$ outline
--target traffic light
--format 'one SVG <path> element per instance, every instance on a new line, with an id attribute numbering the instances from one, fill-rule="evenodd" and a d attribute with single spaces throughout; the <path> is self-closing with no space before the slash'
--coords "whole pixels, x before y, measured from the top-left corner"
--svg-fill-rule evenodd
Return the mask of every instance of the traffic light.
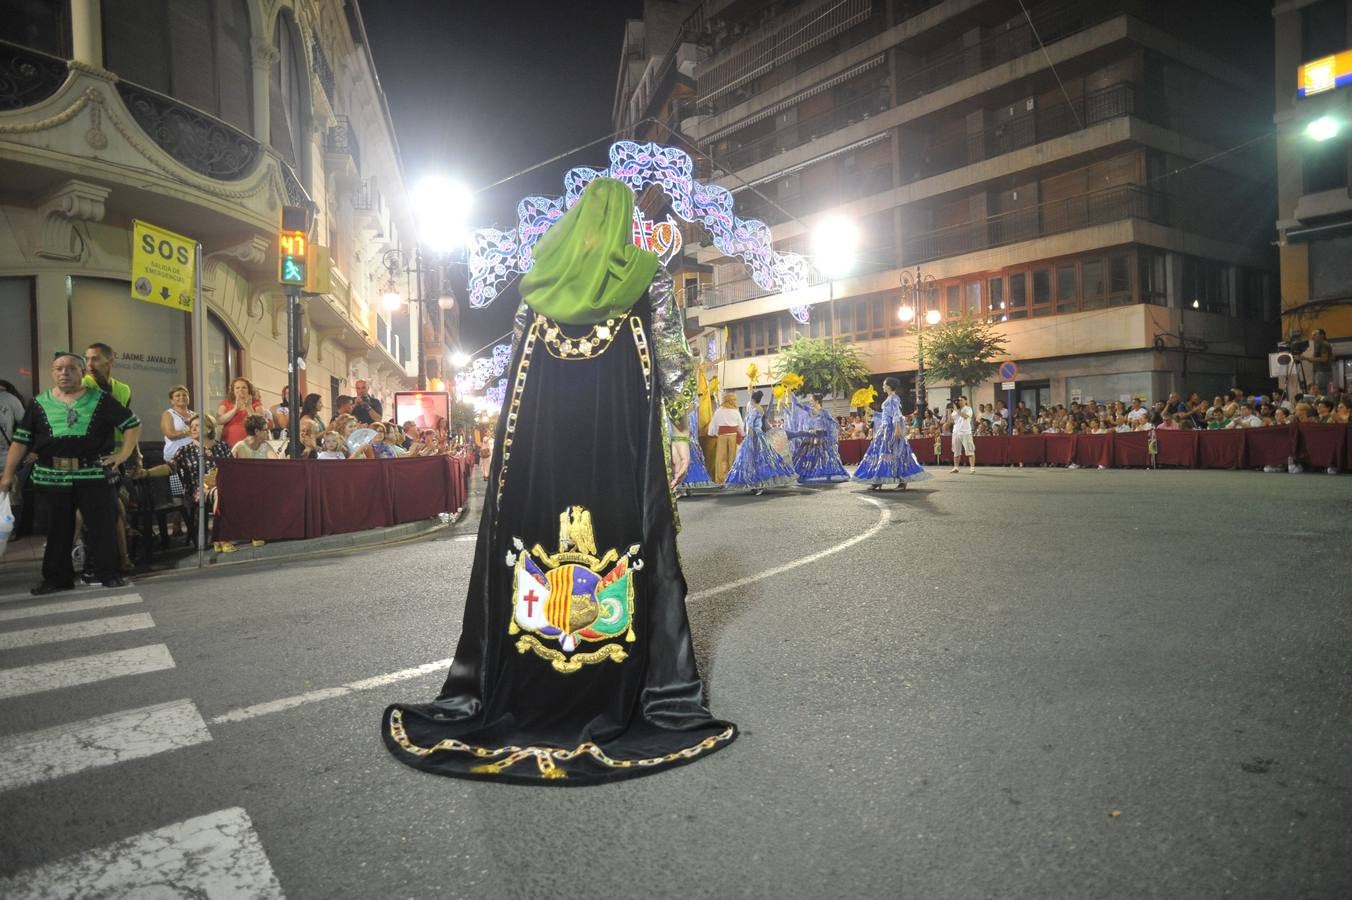
<path id="1" fill-rule="evenodd" d="M 282 211 L 281 224 L 279 231 L 279 282 L 284 285 L 302 287 L 306 285 L 309 267 L 308 262 L 308 245 L 309 213 L 304 207 L 285 206 Z"/>

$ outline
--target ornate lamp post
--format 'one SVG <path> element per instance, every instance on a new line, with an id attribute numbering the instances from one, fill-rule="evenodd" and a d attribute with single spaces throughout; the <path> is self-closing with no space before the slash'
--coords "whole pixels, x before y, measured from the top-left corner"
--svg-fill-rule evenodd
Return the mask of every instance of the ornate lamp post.
<path id="1" fill-rule="evenodd" d="M 923 297 L 935 289 L 935 278 L 930 275 L 922 275 L 918 266 L 914 272 L 903 272 L 900 279 L 901 296 L 902 304 L 898 310 L 898 318 L 904 323 L 909 323 L 914 320 L 917 334 L 917 373 L 915 394 L 917 409 L 926 409 L 925 401 L 923 342 L 918 338 L 926 324 L 932 326 L 939 323 L 941 315 L 938 309 L 932 309 L 921 312 Z"/>

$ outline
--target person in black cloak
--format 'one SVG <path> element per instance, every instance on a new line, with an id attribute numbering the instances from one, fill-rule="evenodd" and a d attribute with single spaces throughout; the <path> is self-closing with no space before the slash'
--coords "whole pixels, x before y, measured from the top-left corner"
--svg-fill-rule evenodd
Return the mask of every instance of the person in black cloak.
<path id="1" fill-rule="evenodd" d="M 430 704 L 391 704 L 382 717 L 382 736 L 395 758 L 417 769 L 450 776 L 560 786 L 598 783 L 647 774 L 702 758 L 735 740 L 736 725 L 713 718 L 705 706 L 685 609 L 687 588 L 678 555 L 663 410 L 664 398 L 677 415 L 688 413 L 693 362 L 683 334 L 670 276 L 660 269 L 655 255 L 632 244 L 633 191 L 621 181 L 597 177 L 568 212 L 537 243 L 533 268 L 521 279 L 522 300 L 507 399 L 498 428 L 459 643 L 441 694 Z"/>

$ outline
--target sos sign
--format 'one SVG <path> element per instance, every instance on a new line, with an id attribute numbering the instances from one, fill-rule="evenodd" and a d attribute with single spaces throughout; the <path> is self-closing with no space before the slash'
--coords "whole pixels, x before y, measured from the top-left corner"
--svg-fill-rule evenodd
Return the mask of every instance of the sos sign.
<path id="1" fill-rule="evenodd" d="M 136 219 L 134 223 L 131 295 L 136 299 L 186 311 L 192 311 L 195 294 L 195 269 L 198 244 L 193 240 Z"/>

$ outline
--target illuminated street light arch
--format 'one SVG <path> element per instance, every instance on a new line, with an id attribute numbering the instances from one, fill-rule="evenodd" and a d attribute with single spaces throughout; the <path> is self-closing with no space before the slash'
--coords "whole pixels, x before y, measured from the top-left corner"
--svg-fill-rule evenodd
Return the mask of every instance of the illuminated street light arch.
<path id="1" fill-rule="evenodd" d="M 533 265 L 533 248 L 543 234 L 578 200 L 585 186 L 597 177 L 610 177 L 626 183 L 637 194 L 652 184 L 665 192 L 677 217 L 686 222 L 701 225 L 721 252 L 739 259 L 749 268 L 752 280 L 765 290 L 786 292 L 809 286 L 809 264 L 802 255 L 774 250 L 770 227 L 760 220 L 735 217 L 732 193 L 723 187 L 699 183 L 693 177 L 693 161 L 683 150 L 656 144 L 620 141 L 609 148 L 610 167 L 606 169 L 575 167 L 565 174 L 563 196 L 555 198 L 529 196 L 517 204 L 518 227 L 505 231 L 489 228 L 474 231 L 469 248 L 469 290 L 471 307 L 482 308 L 491 302 L 512 276 L 526 273 Z M 660 253 L 666 263 L 679 249 L 679 230 L 674 222 L 648 224 L 636 210 L 635 243 Z M 808 306 L 794 306 L 790 311 L 799 322 L 808 322 Z"/>

